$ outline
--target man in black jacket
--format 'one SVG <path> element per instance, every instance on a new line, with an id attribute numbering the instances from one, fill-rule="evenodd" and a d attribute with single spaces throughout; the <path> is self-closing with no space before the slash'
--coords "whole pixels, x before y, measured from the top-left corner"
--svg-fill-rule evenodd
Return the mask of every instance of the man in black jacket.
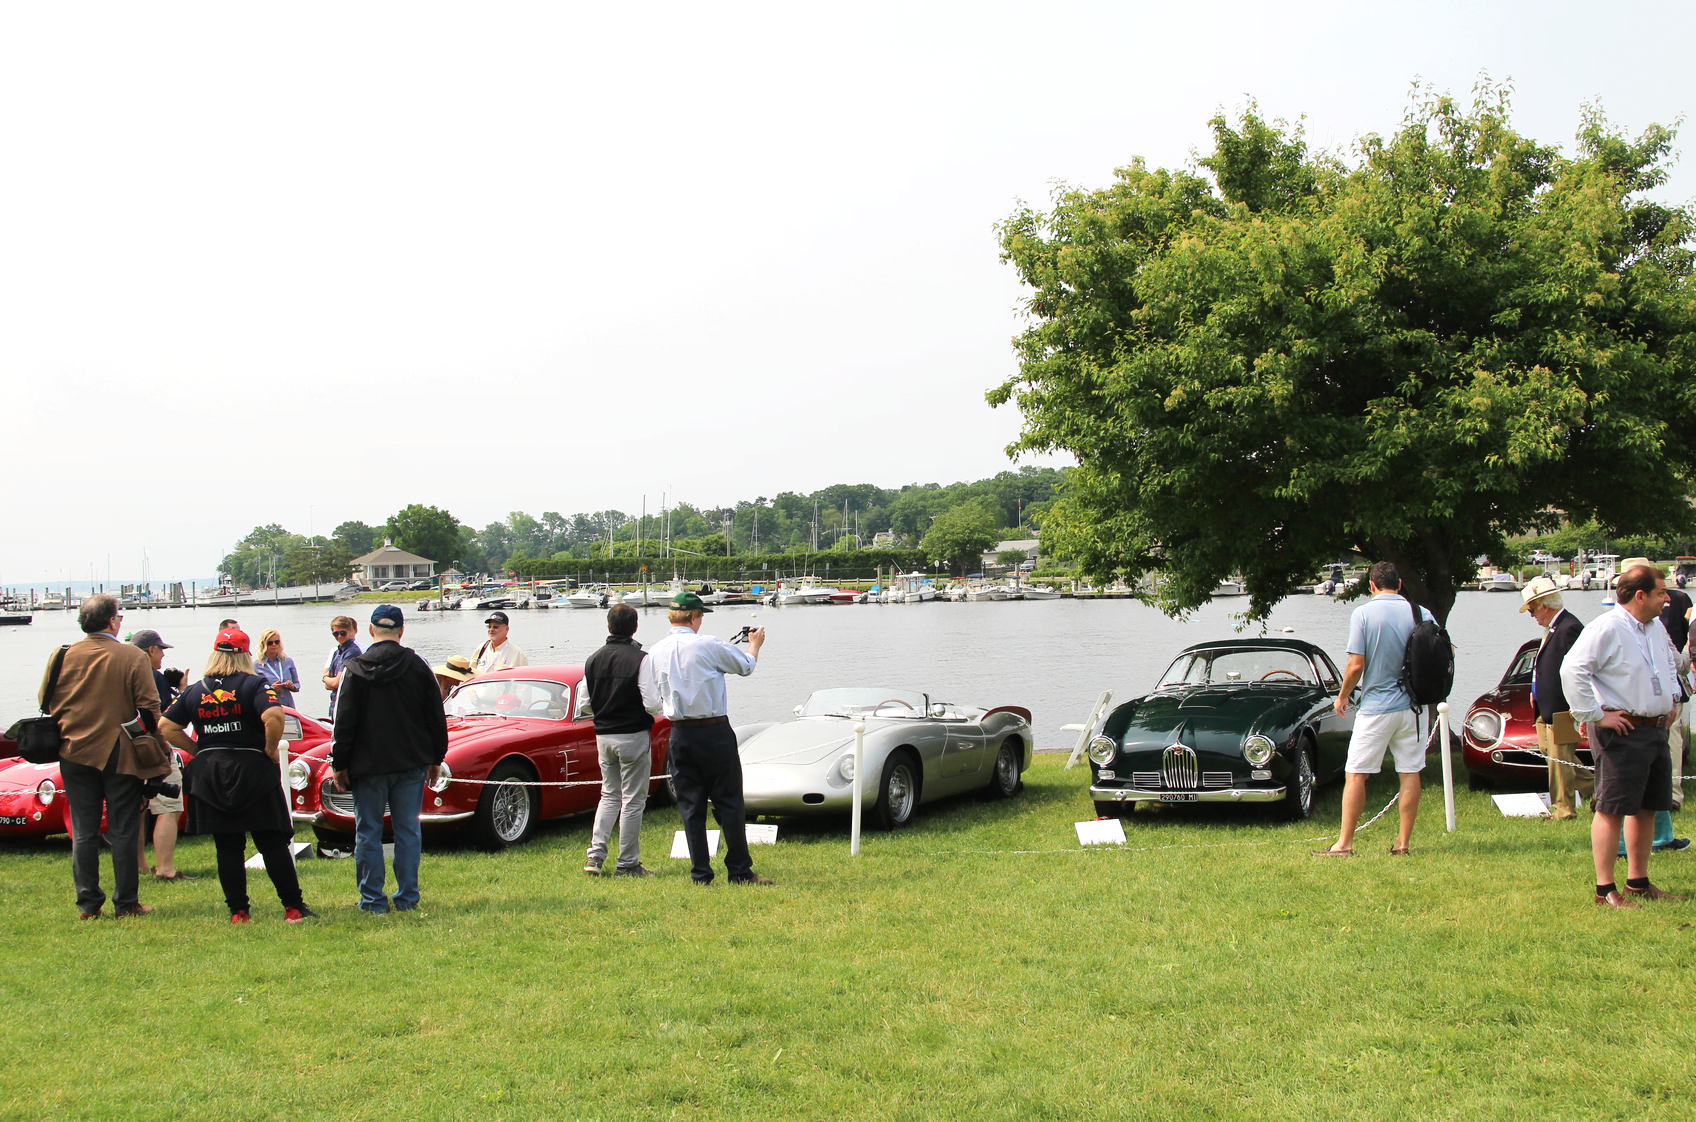
<path id="1" fill-rule="evenodd" d="M 414 910 L 419 904 L 418 872 L 421 850 L 420 815 L 425 784 L 437 783 L 447 747 L 446 719 L 439 689 L 428 663 L 398 642 L 405 630 L 401 609 L 385 603 L 373 612 L 369 629 L 373 644 L 345 665 L 338 694 L 330 760 L 336 781 L 354 793 L 356 829 L 355 862 L 361 909 L 374 915 L 388 912 L 390 902 L 384 891 L 386 873 L 382 844 L 384 811 L 387 806 L 394 837 L 395 911 Z"/>
<path id="2" fill-rule="evenodd" d="M 613 823 L 618 822 L 620 850 L 614 876 L 651 876 L 640 862 L 640 827 L 651 777 L 651 730 L 655 718 L 645 710 L 637 679 L 644 653 L 634 638 L 639 614 L 629 605 L 617 604 L 607 614 L 609 638 L 585 663 L 585 682 L 593 714 L 603 785 L 584 872 L 599 876 L 607 854 Z"/>
<path id="3" fill-rule="evenodd" d="M 1523 588 L 1521 612 L 1529 612 L 1545 633 L 1534 664 L 1533 689 L 1539 750 L 1549 758 L 1548 767 L 1551 818 L 1568 820 L 1577 816 L 1573 798 L 1575 791 L 1587 801 L 1594 795 L 1592 774 L 1575 769 L 1578 732 L 1572 719 L 1561 681 L 1561 664 L 1583 630 L 1583 623 L 1564 609 L 1563 598 L 1554 579 L 1540 575 Z"/>

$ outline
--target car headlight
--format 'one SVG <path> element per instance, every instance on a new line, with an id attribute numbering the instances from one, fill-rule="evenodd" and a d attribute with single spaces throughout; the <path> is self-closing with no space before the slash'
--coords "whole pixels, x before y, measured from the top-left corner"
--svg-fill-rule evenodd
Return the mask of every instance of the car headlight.
<path id="1" fill-rule="evenodd" d="M 1098 765 L 1103 766 L 1109 763 L 1114 759 L 1118 749 L 1118 745 L 1114 739 L 1104 735 L 1093 738 L 1090 742 L 1087 750 L 1090 760 Z"/>
<path id="2" fill-rule="evenodd" d="M 439 794 L 446 790 L 452 777 L 452 771 L 445 762 L 440 765 L 440 774 L 436 781 L 428 785 L 432 791 Z"/>
<path id="3" fill-rule="evenodd" d="M 1272 741 L 1263 735 L 1253 734 L 1244 739 L 1242 753 L 1246 762 L 1255 767 L 1259 767 L 1265 764 L 1273 754 L 1275 747 Z"/>
<path id="4" fill-rule="evenodd" d="M 36 797 L 43 806 L 51 805 L 59 790 L 51 779 L 43 779 L 36 789 Z"/>
<path id="5" fill-rule="evenodd" d="M 837 768 L 838 775 L 845 782 L 853 782 L 856 772 L 854 755 L 850 752 L 842 757 L 838 763 Z"/>
<path id="6" fill-rule="evenodd" d="M 308 786 L 310 779 L 310 771 L 307 765 L 300 759 L 292 759 L 288 765 L 288 784 L 291 789 L 297 791 L 303 790 Z"/>
<path id="7" fill-rule="evenodd" d="M 1501 716 L 1492 710 L 1480 708 L 1467 716 L 1467 730 L 1478 743 L 1486 747 L 1493 745 L 1500 739 L 1503 730 Z"/>

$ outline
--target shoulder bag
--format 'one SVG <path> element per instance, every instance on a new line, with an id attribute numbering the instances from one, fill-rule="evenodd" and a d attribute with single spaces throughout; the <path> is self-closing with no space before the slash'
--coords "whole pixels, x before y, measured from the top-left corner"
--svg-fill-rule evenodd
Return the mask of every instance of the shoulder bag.
<path id="1" fill-rule="evenodd" d="M 21 719 L 7 730 L 7 736 L 16 740 L 20 756 L 28 762 L 39 764 L 51 763 L 59 760 L 62 743 L 62 734 L 57 717 L 49 709 L 55 692 L 68 646 L 60 648 L 54 659 L 42 700 L 40 716 Z"/>

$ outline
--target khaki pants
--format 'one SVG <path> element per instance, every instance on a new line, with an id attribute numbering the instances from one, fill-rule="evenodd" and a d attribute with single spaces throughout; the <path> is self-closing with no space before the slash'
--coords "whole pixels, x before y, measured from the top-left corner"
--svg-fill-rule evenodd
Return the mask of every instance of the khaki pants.
<path id="1" fill-rule="evenodd" d="M 1686 711 L 1681 710 L 1679 721 L 1668 728 L 1668 742 L 1673 774 L 1673 802 L 1675 810 L 1681 809 L 1684 796 L 1682 776 L 1686 757 L 1689 734 L 1688 716 Z"/>
<path id="2" fill-rule="evenodd" d="M 1574 818 L 1576 814 L 1573 796 L 1576 792 L 1587 802 L 1592 801 L 1594 786 L 1593 773 L 1579 770 L 1571 765 L 1578 763 L 1575 748 L 1576 741 L 1565 743 L 1556 743 L 1555 729 L 1538 718 L 1535 724 L 1540 752 L 1552 758 L 1547 765 L 1548 770 L 1551 817 L 1555 819 Z"/>

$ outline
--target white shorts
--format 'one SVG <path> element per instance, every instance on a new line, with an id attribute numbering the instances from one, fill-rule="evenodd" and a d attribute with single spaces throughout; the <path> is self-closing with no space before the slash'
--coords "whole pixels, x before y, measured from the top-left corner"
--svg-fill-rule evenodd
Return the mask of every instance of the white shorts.
<path id="1" fill-rule="evenodd" d="M 170 813 L 181 813 L 184 809 L 182 797 L 171 798 L 162 794 L 151 799 L 146 808 L 155 815 Z M 173 753 L 171 771 L 164 778 L 166 782 L 180 786 L 182 782 L 182 773 Z"/>
<path id="2" fill-rule="evenodd" d="M 1418 773 L 1425 765 L 1425 749 L 1418 732 L 1418 713 L 1411 708 L 1383 713 L 1357 714 L 1345 766 L 1346 773 L 1375 774 L 1381 771 L 1386 748 L 1391 753 L 1397 773 Z"/>

